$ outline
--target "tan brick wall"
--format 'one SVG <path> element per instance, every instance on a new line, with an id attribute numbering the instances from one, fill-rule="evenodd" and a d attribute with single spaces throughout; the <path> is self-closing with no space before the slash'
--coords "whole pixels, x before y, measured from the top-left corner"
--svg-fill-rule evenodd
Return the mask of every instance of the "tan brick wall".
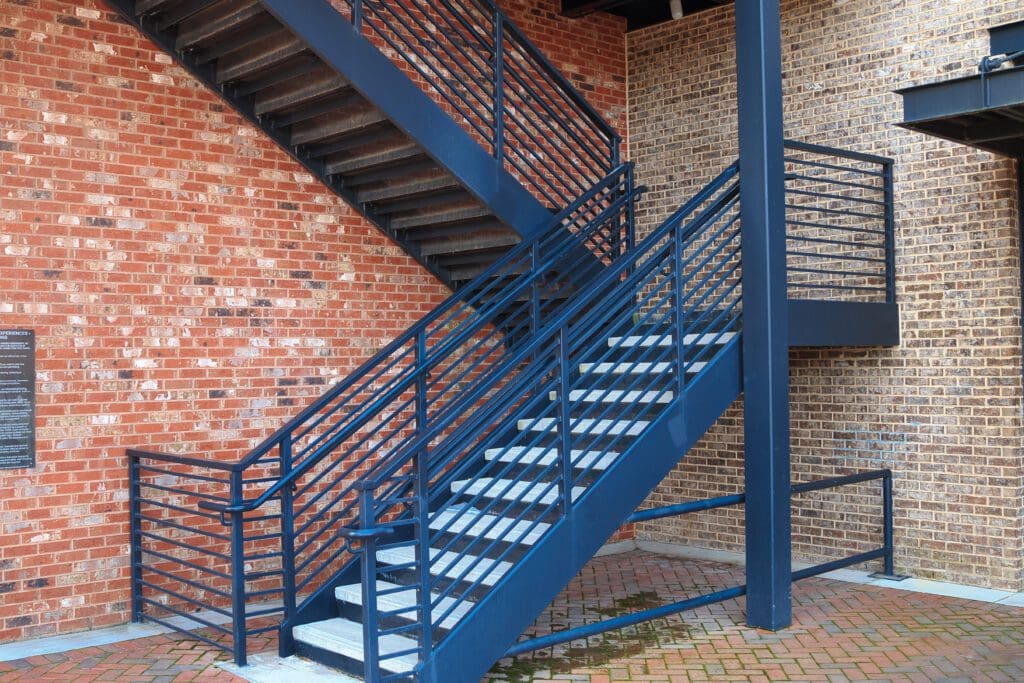
<path id="1" fill-rule="evenodd" d="M 791 355 L 793 479 L 803 480 L 885 466 L 895 469 L 897 568 L 918 576 L 1012 589 L 1024 589 L 1022 568 L 1021 353 L 1019 254 L 1013 163 L 1008 160 L 896 128 L 902 109 L 896 88 L 973 72 L 987 49 L 987 27 L 1024 19 L 1020 5 L 992 0 L 888 2 L 884 0 L 785 0 L 782 4 L 786 136 L 896 158 L 898 281 L 903 341 L 899 348 L 794 350 Z M 736 155 L 733 10 L 725 7 L 628 35 L 631 151 L 640 181 L 651 187 L 640 215 L 647 230 Z M 830 558 L 880 541 L 878 486 L 868 487 L 799 497 L 794 508 L 795 555 L 807 559 Z M 742 411 L 737 403 L 649 499 L 651 505 L 734 492 L 742 487 Z M 742 508 L 643 525 L 642 538 L 731 549 L 742 548 Z"/>
<path id="2" fill-rule="evenodd" d="M 38 339 L 37 467 L 0 473 L 0 642 L 125 622 L 128 594 L 127 449 L 140 447 L 234 460 L 429 310 L 449 292 L 418 265 L 216 97 L 98 1 L 21 0 L 0 5 L 0 328 L 33 327 Z M 606 18 L 579 25 L 576 41 L 561 22 L 562 51 L 554 60 L 571 68 L 576 83 L 591 84 L 600 108 L 621 119 L 625 111 L 623 23 Z M 597 79 L 588 68 L 587 46 L 609 49 L 618 40 L 617 76 Z M 515 9 L 536 33 L 552 16 L 555 1 L 517 3 Z"/>

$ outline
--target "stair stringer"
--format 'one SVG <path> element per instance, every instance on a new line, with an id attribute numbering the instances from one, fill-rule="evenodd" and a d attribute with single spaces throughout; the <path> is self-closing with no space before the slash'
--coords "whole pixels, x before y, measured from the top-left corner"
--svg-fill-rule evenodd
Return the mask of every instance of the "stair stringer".
<path id="1" fill-rule="evenodd" d="M 716 355 L 679 398 L 672 402 L 573 506 L 569 515 L 561 519 L 436 647 L 419 672 L 419 683 L 477 683 L 633 512 L 742 392 L 741 341 L 737 336 Z"/>

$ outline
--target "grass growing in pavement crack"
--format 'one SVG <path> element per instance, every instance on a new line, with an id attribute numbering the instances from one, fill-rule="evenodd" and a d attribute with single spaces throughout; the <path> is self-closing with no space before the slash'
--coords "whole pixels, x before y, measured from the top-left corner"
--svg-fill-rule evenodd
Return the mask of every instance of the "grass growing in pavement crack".
<path id="1" fill-rule="evenodd" d="M 501 660 L 491 670 L 484 680 L 512 683 L 528 683 L 536 677 L 546 678 L 570 672 L 574 669 L 601 666 L 613 660 L 639 654 L 649 647 L 680 640 L 690 635 L 689 628 L 684 624 L 664 619 L 659 619 L 589 637 L 585 644 L 575 641 L 539 651 Z M 654 591 L 644 591 L 613 600 L 612 607 L 587 607 L 581 619 L 574 620 L 574 625 L 594 622 L 659 606 L 665 603 Z M 553 622 L 543 633 L 569 628 L 570 624 Z M 541 635 L 542 631 L 530 631 L 530 637 Z"/>

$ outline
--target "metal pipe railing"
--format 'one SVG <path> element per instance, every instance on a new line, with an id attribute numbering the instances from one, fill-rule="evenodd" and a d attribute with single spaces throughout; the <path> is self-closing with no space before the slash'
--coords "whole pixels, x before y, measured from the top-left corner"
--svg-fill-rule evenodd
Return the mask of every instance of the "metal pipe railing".
<path id="1" fill-rule="evenodd" d="M 744 584 L 703 595 L 519 642 L 505 652 L 504 657 L 510 657 L 615 630 L 746 595 L 748 587 Z M 878 470 L 796 484 L 791 489 L 793 494 L 822 490 L 875 480 L 883 481 L 883 545 L 879 548 L 792 571 L 792 582 L 877 559 L 884 559 L 885 576 L 899 580 L 893 573 L 892 472 L 888 469 Z M 745 494 L 741 493 L 640 511 L 628 518 L 627 523 L 647 521 L 740 505 L 745 502 Z"/>

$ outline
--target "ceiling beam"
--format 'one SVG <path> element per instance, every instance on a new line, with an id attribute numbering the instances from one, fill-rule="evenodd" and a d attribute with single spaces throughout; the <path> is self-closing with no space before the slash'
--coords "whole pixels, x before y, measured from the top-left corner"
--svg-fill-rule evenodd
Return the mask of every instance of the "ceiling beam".
<path id="1" fill-rule="evenodd" d="M 624 4 L 628 4 L 629 0 L 562 0 L 561 5 L 561 14 L 566 17 L 577 18 L 585 16 L 595 12 L 604 11 L 608 11 Z"/>

